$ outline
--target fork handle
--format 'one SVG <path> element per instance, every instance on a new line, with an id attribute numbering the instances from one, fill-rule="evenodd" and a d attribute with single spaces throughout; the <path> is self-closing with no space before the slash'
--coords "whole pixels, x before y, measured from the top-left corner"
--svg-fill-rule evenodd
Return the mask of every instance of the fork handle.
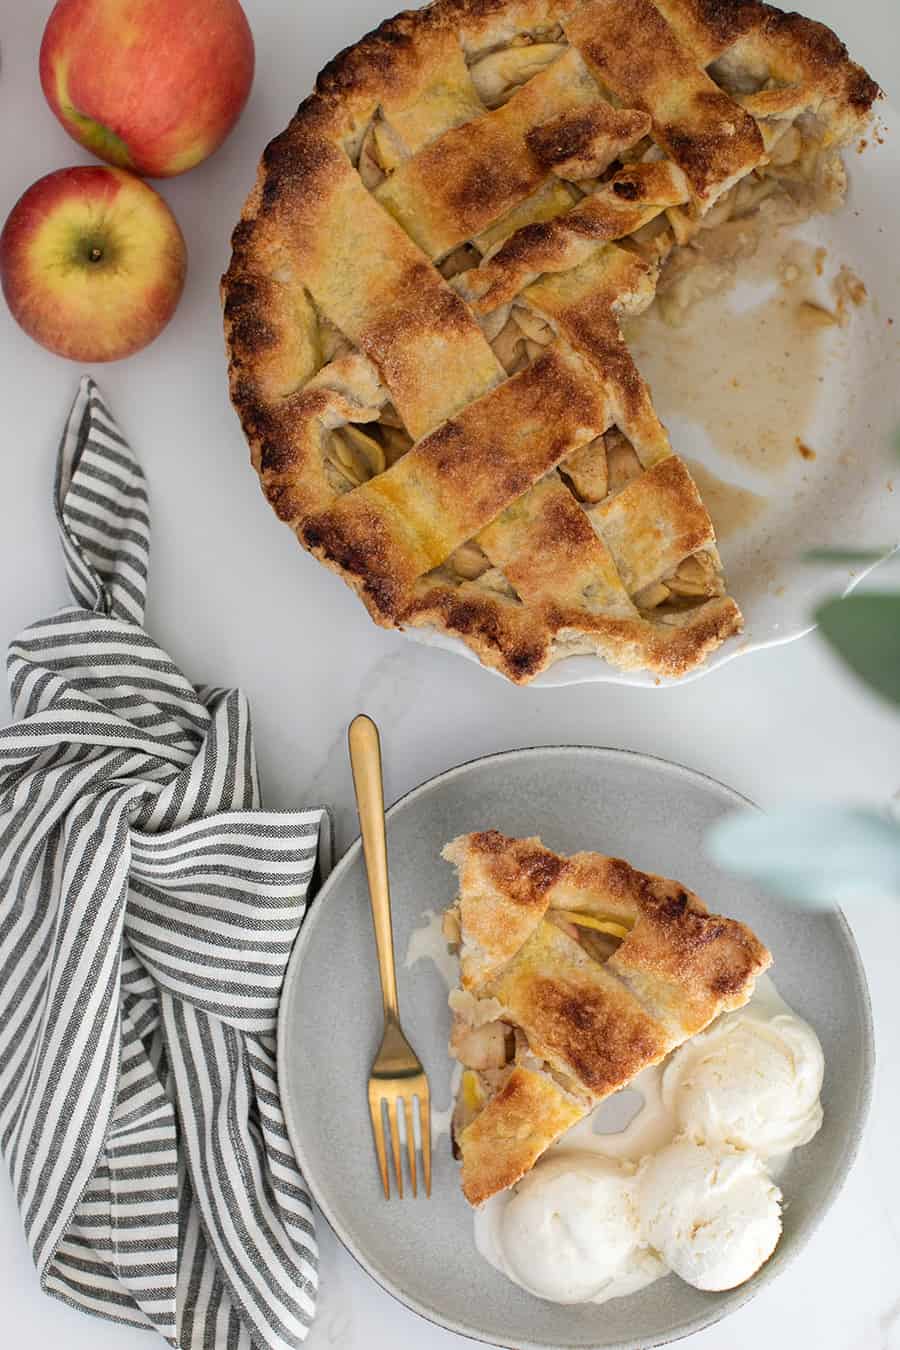
<path id="1" fill-rule="evenodd" d="M 349 751 L 366 868 L 386 1020 L 398 1020 L 398 1003 L 393 944 L 387 857 L 380 739 L 376 724 L 367 715 L 357 715 L 350 725 L 348 733 Z"/>

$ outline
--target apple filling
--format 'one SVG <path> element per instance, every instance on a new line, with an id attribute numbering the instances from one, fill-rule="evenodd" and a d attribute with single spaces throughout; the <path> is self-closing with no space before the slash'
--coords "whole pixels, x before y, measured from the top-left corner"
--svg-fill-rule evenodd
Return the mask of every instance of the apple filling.
<path id="1" fill-rule="evenodd" d="M 412 444 L 412 440 L 402 427 L 380 420 L 376 423 L 366 424 L 365 430 L 355 423 L 346 423 L 327 434 L 325 457 L 325 473 L 331 489 L 340 494 L 349 491 L 383 472 L 399 459 Z"/>
<path id="2" fill-rule="evenodd" d="M 834 212 L 845 202 L 848 178 L 840 154 L 825 144 L 825 133 L 813 117 L 806 113 L 775 131 L 766 162 L 724 194 L 703 217 L 692 221 L 679 207 L 667 213 L 667 225 L 641 239 L 641 231 L 634 238 L 640 248 L 653 250 L 663 261 L 654 302 L 662 318 L 673 327 L 682 323 L 693 306 L 708 295 L 721 292 L 733 282 L 739 262 L 754 255 L 763 236 L 809 219 L 813 215 Z"/>
<path id="3" fill-rule="evenodd" d="M 721 571 L 721 561 L 715 547 L 709 547 L 687 557 L 668 575 L 637 593 L 634 598 L 636 606 L 643 611 L 651 611 L 675 613 L 726 593 Z"/>
<path id="4" fill-rule="evenodd" d="M 568 43 L 558 41 L 563 35 L 559 24 L 553 27 L 519 35 L 509 45 L 484 53 L 477 53 L 469 64 L 469 71 L 479 97 L 486 107 L 493 110 L 505 104 L 516 90 L 566 52 Z"/>

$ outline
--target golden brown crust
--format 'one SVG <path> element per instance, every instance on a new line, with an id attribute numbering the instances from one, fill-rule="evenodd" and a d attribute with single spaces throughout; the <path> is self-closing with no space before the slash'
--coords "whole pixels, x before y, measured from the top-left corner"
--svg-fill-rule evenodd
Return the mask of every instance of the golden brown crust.
<path id="1" fill-rule="evenodd" d="M 709 914 L 701 899 L 677 882 L 638 870 L 624 860 L 588 851 L 565 857 L 546 849 L 536 837 L 520 841 L 493 830 L 458 837 L 443 852 L 459 869 L 461 899 L 470 906 L 463 914 L 463 941 L 466 937 L 467 918 L 479 924 L 481 906 L 487 904 L 492 921 L 479 929 L 477 941 L 482 953 L 482 972 L 468 981 L 473 988 L 490 986 L 498 966 L 510 960 L 510 948 L 521 955 L 533 941 L 544 949 L 548 940 L 536 934 L 539 921 L 550 909 L 574 910 L 602 917 L 621 918 L 634 926 L 613 959 L 632 981 L 637 970 L 659 980 L 666 989 L 676 977 L 690 996 L 704 1002 L 708 1020 L 735 998 L 746 1002 L 756 977 L 771 962 L 771 955 L 746 926 L 733 919 Z M 689 1017 L 696 1016 L 692 1002 Z"/>
<path id="2" fill-rule="evenodd" d="M 607 546 L 626 590 L 632 596 L 671 571 L 688 556 L 714 543 L 715 537 L 711 521 L 687 467 L 679 457 L 670 455 L 655 464 L 623 489 L 589 510 L 591 519 Z"/>
<path id="3" fill-rule="evenodd" d="M 615 95 L 651 115 L 655 137 L 688 177 L 698 202 L 708 204 L 758 164 L 764 156 L 764 145 L 755 121 L 717 86 L 697 63 L 694 55 L 650 0 L 589 0 L 567 25 L 567 33 L 582 52 L 588 65 Z"/>
<path id="4" fill-rule="evenodd" d="M 588 105 L 596 100 L 596 89 L 575 49 L 571 49 L 521 87 L 504 106 L 443 134 L 398 167 L 375 192 L 378 199 L 429 257 L 439 257 L 477 234 L 540 186 L 548 169 L 529 147 L 528 136 L 553 114 Z"/>
<path id="5" fill-rule="evenodd" d="M 701 916 L 709 913 L 700 898 L 676 881 L 641 871 L 623 859 L 592 852 L 579 852 L 567 858 L 567 866 L 553 894 L 553 907 L 582 912 L 598 917 L 607 915 L 633 923 L 640 915 L 653 912 L 674 900 L 683 900 L 687 910 Z"/>
<path id="6" fill-rule="evenodd" d="M 546 1075 L 516 1065 L 501 1089 L 461 1134 L 458 1143 L 462 1159 L 461 1185 L 470 1205 L 478 1206 L 492 1195 L 512 1185 L 530 1170 L 542 1153 L 585 1114 L 585 1107 L 566 1093 Z"/>
<path id="7" fill-rule="evenodd" d="M 651 127 L 649 115 L 637 109 L 615 108 L 603 99 L 582 108 L 561 112 L 527 133 L 525 139 L 529 149 L 541 164 L 552 169 L 557 175 L 574 181 L 602 173 L 621 153 L 649 134 Z"/>
<path id="8" fill-rule="evenodd" d="M 572 1081 L 591 1103 L 596 1103 L 621 1087 L 643 1068 L 660 1060 L 673 1047 L 672 1037 L 632 994 L 631 990 L 556 925 L 543 921 L 500 975 L 486 987 L 503 1006 L 505 1019 L 524 1032 L 532 1055 Z"/>
<path id="9" fill-rule="evenodd" d="M 578 650 L 594 651 L 626 670 L 646 670 L 662 678 L 678 678 L 700 665 L 706 657 L 726 640 L 742 632 L 743 618 L 734 599 L 724 596 L 709 601 L 694 609 L 671 614 L 660 620 L 642 618 L 636 622 L 603 615 L 584 620 Z M 564 624 L 558 635 L 565 640 L 566 633 Z"/>
<path id="10" fill-rule="evenodd" d="M 545 565 L 539 601 L 529 601 L 510 586 L 452 577 L 435 551 L 438 539 L 455 539 L 467 514 L 481 523 L 489 499 L 502 511 L 504 491 L 488 492 L 486 474 L 472 475 L 478 508 L 467 509 L 451 490 L 418 497 L 418 518 L 401 527 L 402 503 L 350 481 L 331 469 L 335 428 L 376 427 L 389 413 L 438 455 L 442 430 L 502 388 L 505 374 L 476 318 L 513 299 L 550 320 L 559 348 L 573 348 L 600 373 L 607 417 L 627 433 L 646 468 L 668 453 L 668 441 L 611 316 L 652 298 L 653 277 L 572 299 L 570 278 L 595 263 L 607 240 L 629 233 L 665 208 L 703 206 L 759 157 L 758 123 L 794 114 L 763 85 L 790 86 L 838 144 L 860 131 L 879 90 L 823 26 L 749 0 L 439 0 L 421 11 L 399 14 L 331 61 L 287 129 L 267 147 L 234 237 L 232 259 L 222 287 L 231 392 L 264 490 L 280 518 L 364 595 L 376 621 L 394 626 L 433 624 L 464 639 L 489 664 L 520 684 L 572 650 L 597 652 L 626 667 L 682 674 L 741 624 L 735 602 L 723 599 L 661 619 L 621 612 L 587 613 L 569 602 L 576 578 L 558 578 L 555 597 Z M 599 173 L 647 127 L 675 161 L 626 165 L 583 197 L 566 183 Z M 485 260 L 449 284 L 430 261 L 472 236 Z M 512 569 L 535 577 L 534 539 L 527 537 Z M 363 184 L 362 145 L 375 145 L 375 180 Z M 759 92 L 731 97 L 736 70 Z M 532 465 L 558 462 L 544 445 Z M 603 100 L 609 91 L 625 93 L 618 109 Z M 586 418 L 585 438 L 601 418 Z"/>
<path id="11" fill-rule="evenodd" d="M 506 596 L 487 593 L 466 582 L 459 587 L 436 583 L 423 587 L 404 614 L 404 625 L 430 627 L 465 640 L 486 666 L 497 671 L 516 684 L 527 684 L 564 655 L 598 654 L 624 670 L 646 670 L 661 678 L 676 679 L 695 669 L 715 648 L 742 631 L 743 621 L 739 608 L 731 597 L 719 597 L 694 609 L 668 615 L 664 620 L 619 618 L 609 614 L 592 615 L 549 608 L 535 611 Z"/>
<path id="12" fill-rule="evenodd" d="M 619 915 L 635 921 L 633 930 L 608 963 L 626 981 L 672 1035 L 691 1036 L 721 1012 L 743 1005 L 757 976 L 770 964 L 771 955 L 748 927 L 738 921 L 711 914 L 696 895 L 675 881 L 639 871 L 623 860 L 592 853 L 572 855 L 564 882 L 553 889 L 552 904 L 555 908 L 574 909 L 598 916 Z"/>
<path id="13" fill-rule="evenodd" d="M 560 1133 L 559 1102 L 581 1100 L 582 1112 L 627 1084 L 634 1076 L 709 1024 L 719 1013 L 744 1005 L 772 956 L 746 924 L 709 912 L 698 897 L 675 881 L 639 871 L 624 860 L 586 852 L 564 857 L 544 848 L 536 837 L 518 841 L 492 830 L 456 838 L 442 854 L 459 869 L 460 894 L 455 907 L 461 938 L 462 984 L 474 997 L 496 1000 L 497 1016 L 518 1031 L 517 1085 L 507 1099 L 501 1090 L 457 1140 L 463 1162 L 463 1190 L 474 1205 L 517 1180 Z M 628 933 L 604 962 L 574 938 L 573 914 L 619 923 Z M 523 1065 L 533 1072 L 531 1080 L 520 1078 Z"/>
<path id="14" fill-rule="evenodd" d="M 610 968 L 623 977 L 669 1032 L 682 1039 L 702 1029 L 719 1013 L 745 1004 L 748 988 L 770 961 L 770 955 L 748 927 L 735 921 L 701 914 L 692 909 L 686 892 L 681 892 L 644 911 L 634 931 L 609 962 Z"/>
<path id="15" fill-rule="evenodd" d="M 299 536 L 310 551 L 343 574 L 380 619 L 403 619 L 413 583 L 474 535 L 578 445 L 604 431 L 609 422 L 603 390 L 587 374 L 577 355 L 554 345 L 528 367 L 471 404 L 423 439 L 389 470 L 337 500 L 331 508 L 302 522 Z"/>
<path id="16" fill-rule="evenodd" d="M 689 194 L 683 173 L 674 165 L 664 160 L 625 166 L 571 210 L 545 221 L 530 222 L 512 233 L 488 262 L 460 276 L 456 287 L 478 313 L 486 314 L 509 302 L 542 273 L 556 273 L 570 270 L 592 258 L 600 244 L 625 237 L 649 222 L 665 208 L 685 202 Z"/>
<path id="17" fill-rule="evenodd" d="M 650 301 L 654 292 L 649 269 L 637 256 L 613 245 L 601 248 L 572 270 L 547 276 L 527 288 L 522 297 L 538 312 L 552 319 L 562 336 L 592 364 L 596 378 L 607 390 L 612 421 L 629 439 L 642 465 L 648 467 L 671 452 L 668 436 L 653 407 L 648 386 L 636 366 L 619 327 L 618 314 L 640 312 Z"/>
<path id="18" fill-rule="evenodd" d="M 601 615 L 638 618 L 611 555 L 586 514 L 556 474 L 549 474 L 534 488 L 510 506 L 479 535 L 479 542 L 493 563 L 502 569 L 520 596 L 530 605 L 552 610 L 557 621 L 576 629 L 581 617 Z"/>
<path id="19" fill-rule="evenodd" d="M 502 674 L 514 684 L 527 684 L 550 665 L 553 659 L 552 632 L 514 597 L 487 591 L 473 583 L 451 584 L 425 577 L 419 582 L 403 616 L 403 626 L 433 629 L 461 639 L 475 652 L 484 665 Z"/>
<path id="20" fill-rule="evenodd" d="M 846 46 L 826 26 L 795 12 L 787 13 L 758 0 L 655 0 L 656 6 L 679 35 L 697 54 L 702 64 L 708 65 L 732 48 L 728 65 L 755 68 L 781 83 L 803 85 L 813 92 L 838 140 L 845 141 L 857 133 L 882 91 L 861 67 L 849 59 Z"/>
<path id="21" fill-rule="evenodd" d="M 456 838 L 444 847 L 442 857 L 458 867 L 460 879 L 459 914 L 466 942 L 460 954 L 462 987 L 481 983 L 520 948 L 541 921 L 549 902 L 549 893 L 564 867 L 563 861 L 532 838 L 511 842 L 494 829 Z"/>

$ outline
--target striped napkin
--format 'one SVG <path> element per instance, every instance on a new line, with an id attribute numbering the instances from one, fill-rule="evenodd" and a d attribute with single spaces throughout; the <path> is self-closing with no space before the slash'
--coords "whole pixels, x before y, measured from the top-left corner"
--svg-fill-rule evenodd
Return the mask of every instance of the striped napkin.
<path id="1" fill-rule="evenodd" d="M 27 628 L 9 649 L 9 676 L 14 723 L 0 731 L 0 1140 L 43 1290 L 86 1311 L 129 1325 L 152 1328 L 183 1350 L 295 1346 L 305 1339 L 315 1308 L 317 1256 L 310 1199 L 287 1138 L 279 1097 L 274 1038 L 281 986 L 317 859 L 331 836 L 324 811 L 262 811 L 247 702 L 239 691 L 194 687 L 143 629 L 150 524 L 143 474 L 91 380 L 84 378 L 60 447 L 55 496 L 73 606 Z"/>

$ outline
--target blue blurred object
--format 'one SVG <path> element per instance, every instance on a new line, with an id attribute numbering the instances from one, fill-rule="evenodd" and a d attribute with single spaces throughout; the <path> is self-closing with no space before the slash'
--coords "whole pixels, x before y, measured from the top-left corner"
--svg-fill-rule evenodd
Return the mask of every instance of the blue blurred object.
<path id="1" fill-rule="evenodd" d="M 771 814 L 748 812 L 728 816 L 707 835 L 707 850 L 712 859 L 724 869 L 753 878 L 770 891 L 793 901 L 819 907 L 860 898 L 900 898 L 900 825 L 885 814 L 862 808 L 822 805 L 784 807 Z"/>

